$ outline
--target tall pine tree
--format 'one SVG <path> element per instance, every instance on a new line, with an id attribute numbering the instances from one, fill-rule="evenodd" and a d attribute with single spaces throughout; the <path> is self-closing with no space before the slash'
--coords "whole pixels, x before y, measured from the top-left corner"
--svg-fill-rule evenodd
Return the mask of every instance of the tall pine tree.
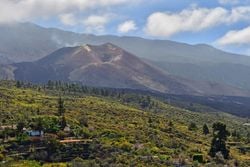
<path id="1" fill-rule="evenodd" d="M 64 116 L 65 110 L 64 106 L 64 102 L 62 98 L 61 99 L 61 95 L 58 100 L 58 116 Z"/>
<path id="2" fill-rule="evenodd" d="M 209 134 L 209 129 L 206 123 L 205 125 L 204 123 L 203 128 L 203 134 L 205 135 Z"/>
<path id="3" fill-rule="evenodd" d="M 228 159 L 229 157 L 229 150 L 226 146 L 226 141 L 228 136 L 230 135 L 226 128 L 226 125 L 218 122 L 213 124 L 213 137 L 209 154 L 211 157 L 215 157 L 216 153 L 221 152 L 225 159 Z"/>

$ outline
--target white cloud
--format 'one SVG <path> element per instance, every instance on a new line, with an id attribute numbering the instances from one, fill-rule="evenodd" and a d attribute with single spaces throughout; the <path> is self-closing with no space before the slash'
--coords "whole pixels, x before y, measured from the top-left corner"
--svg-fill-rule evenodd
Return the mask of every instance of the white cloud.
<path id="1" fill-rule="evenodd" d="M 245 7 L 237 7 L 230 10 L 220 7 L 210 9 L 206 8 L 199 8 L 195 7 L 188 9 L 186 9 L 178 13 L 173 13 L 167 12 L 165 13 L 161 12 L 157 12 L 152 14 L 148 17 L 147 22 L 145 29 L 146 33 L 153 36 L 162 36 L 169 37 L 175 34 L 182 32 L 194 32 L 201 31 L 205 29 L 214 27 L 223 24 L 230 24 L 235 23 L 241 21 L 250 20 L 250 5 Z"/>
<path id="2" fill-rule="evenodd" d="M 137 29 L 137 27 L 134 21 L 133 20 L 130 20 L 126 21 L 122 23 L 119 25 L 118 26 L 118 32 L 123 33 L 127 33 L 131 31 L 133 31 Z"/>
<path id="3" fill-rule="evenodd" d="M 108 14 L 100 16 L 98 15 L 92 15 L 87 18 L 83 21 L 84 27 L 85 25 L 85 30 L 90 33 L 91 32 L 103 32 L 105 29 L 105 25 L 109 22 L 111 17 L 113 16 L 111 15 Z"/>
<path id="4" fill-rule="evenodd" d="M 241 1 L 239 0 L 219 0 L 219 3 L 225 5 L 226 4 L 230 4 L 234 5 L 239 3 Z"/>
<path id="5" fill-rule="evenodd" d="M 108 17 L 107 16 L 103 16 L 94 15 L 90 16 L 85 20 L 84 21 L 84 25 L 89 26 L 101 26 L 105 25 L 108 21 Z"/>
<path id="6" fill-rule="evenodd" d="M 224 5 L 229 5 L 233 6 L 238 5 L 249 5 L 250 1 L 250 0 L 218 0 L 219 4 Z"/>
<path id="7" fill-rule="evenodd" d="M 69 13 L 67 14 L 63 14 L 59 16 L 60 21 L 65 25 L 72 26 L 76 25 L 77 24 L 77 20 L 73 14 Z"/>
<path id="8" fill-rule="evenodd" d="M 47 18 L 55 16 L 64 14 L 65 13 L 70 13 L 82 11 L 86 11 L 92 9 L 96 9 L 103 8 L 115 5 L 120 5 L 124 3 L 128 3 L 131 1 L 127 0 L 74 0 L 0 0 L 0 22 L 5 23 L 5 22 L 22 21 L 31 21 L 32 19 L 43 18 Z"/>
<path id="9" fill-rule="evenodd" d="M 230 31 L 224 35 L 224 36 L 219 39 L 218 39 L 216 43 L 219 45 L 226 45 L 239 44 L 237 45 L 246 44 L 250 44 L 250 26 L 241 30 L 235 31 L 237 30 Z"/>

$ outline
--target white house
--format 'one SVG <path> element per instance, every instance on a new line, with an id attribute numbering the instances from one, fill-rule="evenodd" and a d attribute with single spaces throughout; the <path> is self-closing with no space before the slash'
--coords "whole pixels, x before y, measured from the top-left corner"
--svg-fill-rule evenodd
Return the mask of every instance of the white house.
<path id="1" fill-rule="evenodd" d="M 45 134 L 44 133 L 43 131 L 34 130 L 31 130 L 27 131 L 27 134 L 32 137 L 37 137 L 35 136 L 40 137 L 41 137 Z"/>

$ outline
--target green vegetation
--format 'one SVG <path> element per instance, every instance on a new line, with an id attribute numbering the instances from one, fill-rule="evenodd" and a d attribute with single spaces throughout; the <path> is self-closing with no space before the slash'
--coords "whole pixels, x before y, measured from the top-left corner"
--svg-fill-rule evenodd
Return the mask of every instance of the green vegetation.
<path id="1" fill-rule="evenodd" d="M 191 122 L 188 128 L 190 131 L 194 131 L 198 129 L 195 123 L 193 122 Z"/>
<path id="2" fill-rule="evenodd" d="M 65 166 L 70 166 L 81 164 L 88 166 L 172 166 L 180 165 L 192 166 L 206 166 L 223 165 L 228 164 L 232 166 L 238 164 L 241 166 L 250 166 L 249 137 L 249 127 L 243 125 L 247 120 L 224 113 L 202 112 L 193 112 L 172 106 L 157 98 L 141 94 L 123 90 L 115 90 L 80 87 L 76 84 L 66 84 L 50 82 L 48 85 L 35 85 L 19 82 L 20 83 L 2 81 L 0 84 L 0 120 L 1 127 L 0 134 L 0 159 L 4 161 L 0 166 Z M 30 130 L 44 132 L 44 137 L 34 137 L 28 136 L 26 132 Z M 228 135 L 227 131 L 232 132 L 236 130 L 241 134 L 239 139 Z M 230 149 L 222 145 L 218 145 L 218 141 L 231 147 L 227 157 L 227 151 L 223 152 L 223 148 Z M 209 128 L 213 128 L 214 133 L 206 133 Z M 221 151 L 223 156 L 222 158 L 217 153 Z M 204 131 L 204 125 L 205 123 L 208 128 Z"/>

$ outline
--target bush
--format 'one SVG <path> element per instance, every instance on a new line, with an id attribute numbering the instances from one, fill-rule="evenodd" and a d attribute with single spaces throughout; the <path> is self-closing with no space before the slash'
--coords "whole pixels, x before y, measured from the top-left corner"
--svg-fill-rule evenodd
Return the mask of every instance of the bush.
<path id="1" fill-rule="evenodd" d="M 159 155 L 160 160 L 163 161 L 167 161 L 171 159 L 171 157 L 167 155 Z"/>
<path id="2" fill-rule="evenodd" d="M 75 158 L 72 162 L 72 167 L 99 167 L 99 166 L 95 161 L 91 160 L 92 161 L 88 160 L 89 161 L 85 160 L 84 160 L 80 158 Z"/>
<path id="3" fill-rule="evenodd" d="M 63 145 L 54 138 L 49 138 L 48 140 L 47 138 L 46 144 L 47 150 L 49 155 L 56 153 L 57 153 L 58 149 L 59 151 L 60 149 Z"/>
<path id="4" fill-rule="evenodd" d="M 120 142 L 116 145 L 119 147 L 119 148 L 125 151 L 130 151 L 132 148 L 132 144 L 125 140 Z"/>
<path id="5" fill-rule="evenodd" d="M 197 130 L 197 127 L 195 123 L 191 122 L 188 128 L 188 130 L 192 131 Z"/>
<path id="6" fill-rule="evenodd" d="M 86 115 L 84 115 L 80 117 L 79 121 L 81 126 L 88 127 L 88 119 Z"/>
<path id="7" fill-rule="evenodd" d="M 204 162 L 203 157 L 203 155 L 201 154 L 194 154 L 193 157 L 193 161 L 198 161 L 199 163 L 203 163 Z"/>
<path id="8" fill-rule="evenodd" d="M 40 163 L 35 161 L 31 161 L 25 160 L 23 161 L 12 161 L 8 163 L 4 164 L 8 167 L 41 167 Z"/>
<path id="9" fill-rule="evenodd" d="M 218 164 L 224 164 L 225 162 L 225 160 L 223 154 L 221 152 L 217 152 L 215 156 L 215 162 Z"/>
<path id="10" fill-rule="evenodd" d="M 35 124 L 35 125 L 39 124 L 43 126 L 42 127 L 46 133 L 57 133 L 60 129 L 60 122 L 61 124 L 59 117 L 53 116 L 39 116 L 34 118 L 33 117 L 31 124 Z"/>
<path id="11" fill-rule="evenodd" d="M 152 153 L 157 153 L 161 150 L 159 148 L 155 146 L 156 147 L 152 147 L 151 150 Z"/>
<path id="12" fill-rule="evenodd" d="M 66 136 L 65 132 L 63 131 L 59 131 L 57 134 L 58 138 L 61 140 L 63 140 Z"/>
<path id="13" fill-rule="evenodd" d="M 81 131 L 81 136 L 85 138 L 89 138 L 91 135 L 88 129 L 86 128 L 82 128 Z"/>
<path id="14" fill-rule="evenodd" d="M 26 141 L 28 141 L 28 135 L 25 133 L 23 133 L 18 135 L 17 134 L 16 139 L 18 143 L 22 143 Z"/>
<path id="15" fill-rule="evenodd" d="M 48 157 L 48 155 L 47 151 L 42 151 L 38 152 L 35 152 L 30 154 L 29 159 L 33 160 L 42 161 L 46 161 Z"/>
<path id="16" fill-rule="evenodd" d="M 5 157 L 4 156 L 3 154 L 0 154 L 0 161 L 3 161 Z"/>

